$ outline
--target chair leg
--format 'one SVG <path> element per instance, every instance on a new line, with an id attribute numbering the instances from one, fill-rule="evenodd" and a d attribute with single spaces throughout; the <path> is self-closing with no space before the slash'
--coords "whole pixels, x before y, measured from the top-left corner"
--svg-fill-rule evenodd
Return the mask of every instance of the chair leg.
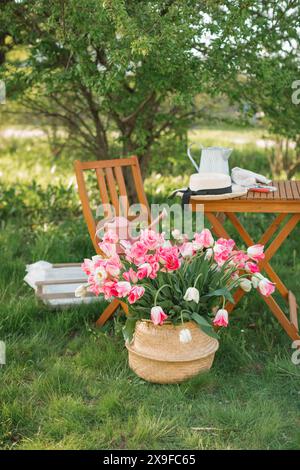
<path id="1" fill-rule="evenodd" d="M 106 308 L 103 312 L 98 319 L 96 323 L 96 326 L 100 327 L 104 325 L 108 319 L 112 316 L 120 305 L 120 302 L 116 299 L 114 299 Z"/>
<path id="2" fill-rule="evenodd" d="M 111 318 L 117 309 L 117 308 L 121 306 L 126 314 L 128 314 L 128 308 L 126 304 L 120 300 L 114 299 L 106 308 L 103 312 L 98 319 L 96 323 L 96 326 L 100 327 L 104 325 L 108 319 L 109 320 Z"/>

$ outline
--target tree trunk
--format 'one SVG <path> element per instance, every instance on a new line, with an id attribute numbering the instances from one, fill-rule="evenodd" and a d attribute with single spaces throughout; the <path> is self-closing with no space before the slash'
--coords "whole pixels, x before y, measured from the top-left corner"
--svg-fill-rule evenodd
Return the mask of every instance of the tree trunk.
<path id="1" fill-rule="evenodd" d="M 0 65 L 3 65 L 5 61 L 5 40 L 6 34 L 4 33 L 0 33 Z"/>
<path id="2" fill-rule="evenodd" d="M 145 178 L 149 164 L 151 157 L 151 153 L 150 148 L 146 148 L 144 153 L 140 156 L 139 161 L 142 175 L 143 179 Z"/>
<path id="3" fill-rule="evenodd" d="M 138 201 L 137 194 L 135 186 L 135 184 L 132 172 L 130 168 L 124 168 L 124 175 L 127 193 L 128 194 L 129 204 L 137 203 Z M 125 158 L 134 155 L 136 155 L 136 148 L 133 142 L 128 139 L 124 138 L 123 143 L 122 156 Z"/>
<path id="4" fill-rule="evenodd" d="M 134 155 L 138 156 L 142 177 L 144 179 L 147 173 L 147 170 L 150 159 L 151 158 L 150 147 L 146 148 L 142 154 L 138 154 L 137 147 L 134 142 L 129 139 L 124 139 L 123 148 L 123 157 L 128 157 Z M 125 169 L 124 174 L 126 186 L 127 191 L 130 203 L 134 203 L 138 202 L 138 200 L 134 181 L 131 169 Z"/>

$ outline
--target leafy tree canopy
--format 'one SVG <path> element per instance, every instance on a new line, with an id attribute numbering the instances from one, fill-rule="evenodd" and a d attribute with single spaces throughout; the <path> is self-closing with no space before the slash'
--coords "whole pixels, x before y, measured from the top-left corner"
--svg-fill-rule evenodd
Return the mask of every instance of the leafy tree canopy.
<path id="1" fill-rule="evenodd" d="M 187 0 L 41 0 L 3 0 L 0 15 L 0 57 L 1 75 L 6 81 L 9 97 L 17 99 L 39 115 L 57 119 L 67 128 L 73 141 L 98 158 L 110 157 L 114 150 L 107 131 L 116 130 L 116 137 L 123 147 L 123 154 L 135 152 L 139 155 L 143 171 L 147 166 L 153 144 L 163 133 L 180 131 L 200 111 L 194 107 L 194 97 L 198 92 L 227 93 L 234 100 L 250 103 L 265 110 L 276 128 L 275 114 L 281 114 L 291 95 L 291 80 L 297 72 L 299 57 L 297 53 L 299 30 L 299 1 L 247 0 L 207 1 Z M 300 111 L 293 109 L 290 98 L 289 107 L 293 115 L 281 120 L 280 126 L 282 133 L 288 126 L 288 122 Z M 14 59 L 11 51 L 21 47 L 27 52 L 21 61 Z"/>

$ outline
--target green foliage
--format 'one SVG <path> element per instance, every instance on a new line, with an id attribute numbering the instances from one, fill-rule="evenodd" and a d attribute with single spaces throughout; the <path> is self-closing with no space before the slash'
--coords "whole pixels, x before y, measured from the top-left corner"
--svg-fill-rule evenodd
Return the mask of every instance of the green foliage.
<path id="1" fill-rule="evenodd" d="M 67 217 L 70 219 L 79 215 L 81 211 L 77 193 L 74 191 L 74 187 L 67 188 L 62 185 L 50 185 L 44 188 L 35 181 L 30 184 L 26 185 L 19 183 L 7 187 L 1 186 L 0 191 L 0 220 L 5 221 L 13 219 L 24 218 L 24 222 L 30 225 L 35 224 L 42 224 L 46 223 L 50 220 L 55 223 L 60 223 L 63 218 Z"/>
<path id="2" fill-rule="evenodd" d="M 77 0 L 62 4 L 40 0 L 23 4 L 8 1 L 1 10 L 0 25 L 10 45 L 2 71 L 2 76 L 6 81 L 9 97 L 18 99 L 35 112 L 53 119 L 58 119 L 67 130 L 72 139 L 91 153 L 103 158 L 111 154 L 107 137 L 107 129 L 118 129 L 117 137 L 125 154 L 134 151 L 145 158 L 148 150 L 164 131 L 184 129 L 193 111 L 191 107 L 192 99 L 201 82 L 203 65 L 191 51 L 196 37 L 203 24 L 199 22 L 199 7 L 197 2 L 148 2 L 83 0 L 79 7 Z M 21 43 L 27 49 L 27 56 L 18 61 L 12 53 Z"/>
<path id="3" fill-rule="evenodd" d="M 135 152 L 139 155 L 144 175 L 152 156 L 151 149 L 167 134 L 179 136 L 179 145 L 184 147 L 187 125 L 198 116 L 210 118 L 209 98 L 213 96 L 223 100 L 225 95 L 233 102 L 250 105 L 252 110 L 264 110 L 270 130 L 297 141 L 297 152 L 289 154 L 289 175 L 295 174 L 299 165 L 299 107 L 291 103 L 292 82 L 296 80 L 299 66 L 298 31 L 299 5 L 294 2 L 276 2 L 272 0 L 207 2 L 172 0 L 137 1 L 133 0 L 89 0 L 61 2 L 42 0 L 31 2 L 18 2 L 6 0 L 0 12 L 0 77 L 6 81 L 9 99 L 15 99 L 30 109 L 43 125 L 64 127 L 65 137 L 88 158 L 92 155 L 103 158 Z M 199 104 L 198 94 L 204 92 L 208 98 Z M 111 142 L 108 135 L 112 130 L 115 135 Z"/>

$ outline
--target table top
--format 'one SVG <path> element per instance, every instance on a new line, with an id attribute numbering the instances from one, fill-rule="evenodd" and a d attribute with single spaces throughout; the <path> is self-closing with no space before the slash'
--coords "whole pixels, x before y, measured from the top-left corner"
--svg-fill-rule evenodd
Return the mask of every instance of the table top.
<path id="1" fill-rule="evenodd" d="M 261 193 L 257 192 L 249 191 L 247 195 L 237 199 L 246 199 L 247 201 L 256 200 L 260 200 L 293 201 L 300 201 L 300 181 L 274 181 L 269 185 L 275 186 L 278 190 L 270 193 Z"/>
<path id="2" fill-rule="evenodd" d="M 274 181 L 270 184 L 277 187 L 277 191 L 270 193 L 249 192 L 246 196 L 236 198 L 213 201 L 201 201 L 200 205 L 204 205 L 204 211 L 209 212 L 209 211 L 214 212 L 220 211 L 225 212 L 269 212 L 300 213 L 300 181 Z M 199 201 L 193 201 L 191 197 L 192 210 L 201 210 L 200 208 L 195 205 L 199 205 Z"/>

